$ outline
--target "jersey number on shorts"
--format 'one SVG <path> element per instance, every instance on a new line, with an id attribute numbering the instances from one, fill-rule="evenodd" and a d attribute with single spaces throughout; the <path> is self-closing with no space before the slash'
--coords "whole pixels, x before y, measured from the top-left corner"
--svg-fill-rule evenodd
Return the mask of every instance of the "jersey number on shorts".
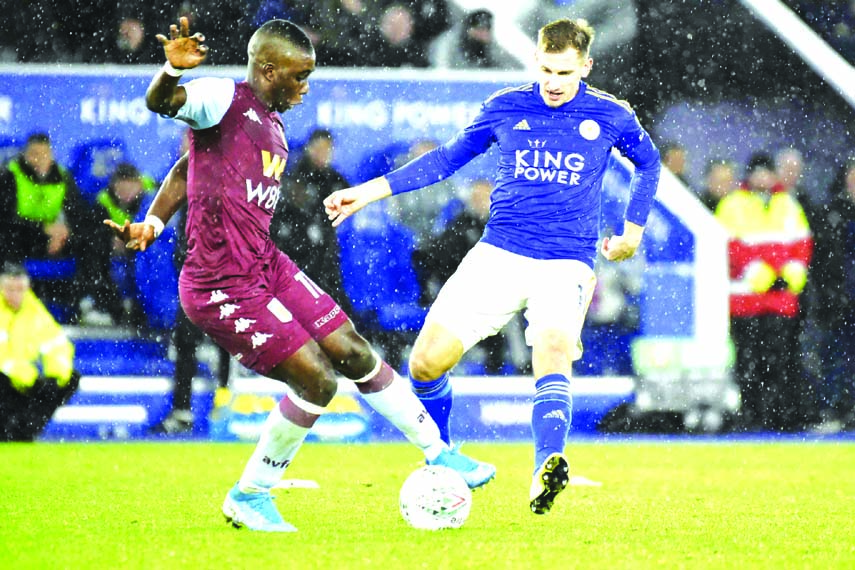
<path id="1" fill-rule="evenodd" d="M 294 279 L 301 283 L 312 296 L 314 299 L 318 299 L 323 293 L 322 289 L 315 284 L 305 273 L 300 272 L 295 275 Z"/>

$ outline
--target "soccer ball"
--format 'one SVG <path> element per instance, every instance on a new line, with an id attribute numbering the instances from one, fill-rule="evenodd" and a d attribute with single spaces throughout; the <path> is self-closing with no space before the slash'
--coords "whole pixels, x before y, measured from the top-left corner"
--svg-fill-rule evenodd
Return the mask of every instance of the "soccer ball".
<path id="1" fill-rule="evenodd" d="M 400 512 L 405 521 L 415 528 L 423 530 L 436 530 L 461 527 L 469 516 L 472 499 L 471 491 L 462 477 L 456 472 L 448 467 L 427 465 L 419 468 L 410 474 L 401 487 L 399 499 Z"/>

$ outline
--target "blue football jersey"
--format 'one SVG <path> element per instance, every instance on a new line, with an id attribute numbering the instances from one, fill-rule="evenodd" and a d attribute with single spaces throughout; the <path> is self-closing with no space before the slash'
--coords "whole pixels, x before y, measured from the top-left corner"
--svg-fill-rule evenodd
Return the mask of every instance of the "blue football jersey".
<path id="1" fill-rule="evenodd" d="M 495 187 L 491 195 L 491 214 L 482 240 L 505 250 L 535 259 L 575 259 L 593 266 L 596 255 L 602 184 L 612 147 L 627 157 L 636 167 L 625 217 L 629 221 L 642 226 L 646 223 L 658 182 L 660 168 L 659 153 L 628 103 L 581 82 L 578 93 L 572 100 L 557 108 L 548 107 L 540 96 L 537 82 L 500 90 L 485 101 L 473 122 L 445 144 L 386 175 L 394 194 L 417 189 L 448 177 L 464 165 L 496 144 L 499 150 Z"/>

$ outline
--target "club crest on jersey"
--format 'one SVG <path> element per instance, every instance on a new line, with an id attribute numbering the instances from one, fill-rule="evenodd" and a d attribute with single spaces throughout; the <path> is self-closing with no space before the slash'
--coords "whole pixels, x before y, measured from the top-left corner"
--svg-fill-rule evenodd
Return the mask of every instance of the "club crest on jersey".
<path id="1" fill-rule="evenodd" d="M 587 140 L 591 141 L 595 140 L 599 137 L 601 130 L 599 125 L 595 120 L 587 119 L 580 123 L 579 130 L 580 135 Z"/>

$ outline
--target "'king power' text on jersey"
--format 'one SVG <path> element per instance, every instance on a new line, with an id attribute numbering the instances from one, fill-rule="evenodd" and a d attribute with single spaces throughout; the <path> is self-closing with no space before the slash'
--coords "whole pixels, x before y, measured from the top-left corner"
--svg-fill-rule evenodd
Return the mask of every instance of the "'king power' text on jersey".
<path id="1" fill-rule="evenodd" d="M 500 152 L 495 187 L 492 193 L 490 217 L 482 241 L 506 250 L 535 259 L 575 259 L 592 266 L 596 256 L 602 183 L 611 149 L 615 148 L 635 164 L 630 198 L 625 216 L 628 221 L 643 226 L 646 222 L 658 182 L 660 168 L 659 152 L 627 103 L 581 82 L 578 93 L 572 100 L 557 108 L 551 108 L 542 100 L 537 83 L 500 90 L 487 100 L 472 123 L 447 143 L 386 175 L 394 194 L 421 188 L 445 178 L 496 143 Z"/>
<path id="2" fill-rule="evenodd" d="M 230 80 L 202 78 L 186 85 L 189 105 L 179 111 L 179 117 L 193 126 L 187 185 L 188 199 L 187 231 L 188 251 L 180 282 L 200 286 L 215 283 L 221 288 L 257 272 L 260 265 L 277 251 L 269 236 L 270 221 L 280 195 L 280 179 L 284 171 L 288 155 L 283 124 L 278 113 L 267 110 L 245 82 L 235 84 Z"/>

